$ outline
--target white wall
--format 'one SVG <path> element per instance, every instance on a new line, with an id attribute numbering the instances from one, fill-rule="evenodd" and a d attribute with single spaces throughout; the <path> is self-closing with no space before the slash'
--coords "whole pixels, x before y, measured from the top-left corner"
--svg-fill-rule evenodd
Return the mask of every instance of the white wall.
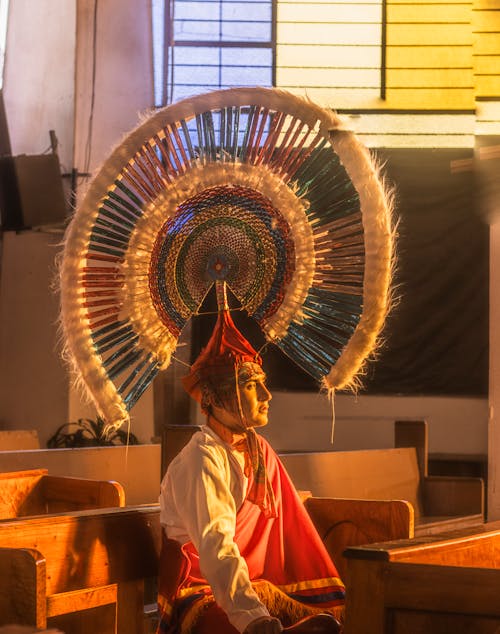
<path id="1" fill-rule="evenodd" d="M 63 172 L 93 170 L 101 163 L 126 132 L 137 125 L 141 113 L 153 105 L 150 0 L 24 0 L 14 0 L 10 3 L 4 89 L 4 96 L 13 154 L 41 154 L 50 146 L 49 130 L 55 130 L 59 143 L 58 152 Z M 1 346 L 0 351 L 0 426 L 7 428 L 37 428 L 42 445 L 60 424 L 83 417 L 95 417 L 95 409 L 70 386 L 71 380 L 56 348 L 58 301 L 51 288 L 54 272 L 54 259 L 62 236 L 28 232 L 19 235 L 9 232 L 4 237 L 0 315 Z M 142 442 L 149 442 L 153 434 L 153 396 L 150 388 L 132 414 L 132 429 Z M 93 86 L 94 17 L 93 9 L 98 5 L 95 48 L 96 76 Z M 90 162 L 85 161 L 90 129 Z M 94 104 L 92 123 L 89 127 L 91 100 Z M 84 179 L 79 179 L 80 194 L 85 185 Z"/>
<path id="2" fill-rule="evenodd" d="M 58 343 L 58 298 L 52 289 L 55 273 L 55 258 L 60 249 L 61 235 L 28 231 L 20 233 L 8 232 L 4 234 L 1 263 L 0 317 L 0 421 L 3 428 L 37 429 L 42 445 L 60 424 L 67 422 L 69 381 L 66 369 L 60 358 Z M 16 0 L 10 3 L 4 77 L 4 96 L 9 133 L 13 154 L 42 154 L 50 145 L 49 130 L 55 130 L 59 143 L 58 153 L 64 172 L 72 167 L 74 110 L 74 74 L 76 31 L 76 3 L 70 0 Z"/>
<path id="3" fill-rule="evenodd" d="M 54 130 L 60 142 L 59 153 L 60 161 L 66 170 L 71 169 L 73 150 L 74 78 L 76 23 L 76 6 L 74 0 L 14 0 L 9 3 L 9 11 L 4 78 L 4 98 L 13 154 L 42 154 L 50 145 L 49 130 Z"/>
<path id="4" fill-rule="evenodd" d="M 105 0 L 97 3 L 96 30 L 95 46 L 93 37 L 94 15 L 94 0 L 78 0 L 77 26 L 75 128 L 75 165 L 81 172 L 85 166 L 87 143 L 91 142 L 90 171 L 100 165 L 123 136 L 138 124 L 140 115 L 153 106 L 152 43 L 150 0 Z M 95 86 L 92 82 L 94 55 L 95 53 Z M 91 127 L 89 123 L 92 100 L 94 104 Z"/>
<path id="5" fill-rule="evenodd" d="M 5 429 L 37 429 L 42 447 L 57 427 L 67 421 L 68 395 L 68 376 L 60 357 L 57 328 L 59 297 L 49 288 L 55 273 L 54 258 L 59 249 L 60 236 L 38 232 L 30 231 L 21 233 L 9 232 L 4 233 L 1 265 L 2 277 L 0 293 L 0 425 Z"/>
<path id="6" fill-rule="evenodd" d="M 107 0 L 97 3 L 97 15 L 94 16 L 94 0 L 78 0 L 77 7 L 76 90 L 75 107 L 75 143 L 74 164 L 80 172 L 94 172 L 124 135 L 138 125 L 141 114 L 153 106 L 152 45 L 150 0 Z M 154 434 L 153 401 L 153 391 L 151 385 L 131 413 L 131 429 L 138 437 L 141 442 L 150 442 Z M 94 408 L 83 398 L 78 390 L 72 389 L 69 398 L 69 416 L 70 420 L 93 415 Z M 79 178 L 79 200 L 84 193 L 88 179 Z M 94 42 L 94 18 L 97 22 Z M 93 70 L 95 60 L 95 83 L 93 83 Z"/>
<path id="7" fill-rule="evenodd" d="M 430 453 L 486 454 L 488 443 L 488 399 L 472 398 L 360 396 L 340 395 L 335 396 L 335 421 L 333 446 L 331 442 L 332 408 L 326 394 L 274 392 L 270 407 L 269 425 L 261 431 L 277 451 L 310 451 L 347 450 L 394 447 L 394 420 L 427 420 L 429 432 L 429 449 Z M 203 424 L 203 417 L 198 411 L 196 423 Z"/>

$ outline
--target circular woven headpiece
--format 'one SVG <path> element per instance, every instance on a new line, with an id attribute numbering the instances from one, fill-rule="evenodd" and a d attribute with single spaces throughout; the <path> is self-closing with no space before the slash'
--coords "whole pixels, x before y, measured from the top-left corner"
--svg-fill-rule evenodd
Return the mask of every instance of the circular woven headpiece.
<path id="1" fill-rule="evenodd" d="M 245 88 L 211 93 L 179 102 L 156 112 L 123 140 L 98 171 L 68 228 L 61 270 L 62 321 L 67 348 L 99 411 L 109 425 L 120 425 L 158 372 L 169 364 L 183 326 L 197 311 L 216 280 L 224 280 L 245 310 L 257 321 L 266 337 L 326 387 L 335 390 L 353 385 L 364 361 L 373 349 L 387 311 L 392 255 L 392 232 L 389 200 L 370 154 L 333 113 L 296 96 L 275 89 Z"/>

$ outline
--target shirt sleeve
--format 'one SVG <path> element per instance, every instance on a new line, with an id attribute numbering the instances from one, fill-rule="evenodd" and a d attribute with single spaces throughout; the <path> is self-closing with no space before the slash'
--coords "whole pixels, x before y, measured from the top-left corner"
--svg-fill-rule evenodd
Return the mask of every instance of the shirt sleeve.
<path id="1" fill-rule="evenodd" d="M 199 554 L 201 571 L 211 586 L 216 602 L 226 613 L 233 626 L 242 633 L 250 622 L 257 618 L 270 615 L 267 608 L 262 604 L 252 587 L 246 563 L 234 541 L 237 508 L 229 486 L 230 472 L 227 456 L 224 449 L 208 445 L 198 445 L 197 450 L 183 466 L 187 471 L 183 474 L 177 473 L 175 480 L 184 480 L 182 488 L 176 487 L 174 482 L 171 489 L 176 507 L 190 537 Z"/>

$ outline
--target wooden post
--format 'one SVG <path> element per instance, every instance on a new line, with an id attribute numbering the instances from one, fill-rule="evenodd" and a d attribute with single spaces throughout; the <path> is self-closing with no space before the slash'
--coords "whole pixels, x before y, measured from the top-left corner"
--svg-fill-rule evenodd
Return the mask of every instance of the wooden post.
<path id="1" fill-rule="evenodd" d="M 191 322 L 187 323 L 181 335 L 178 346 L 175 351 L 175 358 L 166 370 L 158 375 L 153 383 L 154 405 L 154 421 L 155 435 L 161 439 L 162 448 L 161 469 L 161 478 L 164 474 L 168 463 L 166 452 L 165 428 L 170 425 L 177 425 L 190 424 L 194 414 L 193 408 L 194 404 L 189 396 L 184 390 L 181 383 L 181 379 L 188 371 L 188 366 L 190 362 L 191 344 Z"/>
<path id="2" fill-rule="evenodd" d="M 489 327 L 490 331 L 489 360 L 489 410 L 488 433 L 488 480 L 487 520 L 491 521 L 500 519 L 500 366 L 500 330 L 498 326 L 500 318 L 500 186 L 498 182 L 498 167 L 500 159 L 494 159 L 495 154 L 491 152 L 489 161 L 483 147 L 478 149 L 479 158 L 482 154 L 485 159 L 476 161 L 479 204 L 483 217 L 489 220 L 490 228 L 490 276 Z M 489 143 L 492 149 L 497 151 L 500 146 L 500 136 L 484 139 L 476 138 L 476 145 Z"/>
<path id="3" fill-rule="evenodd" d="M 395 448 L 410 447 L 415 447 L 417 455 L 417 460 L 421 479 L 425 478 L 428 474 L 428 431 L 426 421 L 420 420 L 413 421 L 407 420 L 395 421 Z"/>

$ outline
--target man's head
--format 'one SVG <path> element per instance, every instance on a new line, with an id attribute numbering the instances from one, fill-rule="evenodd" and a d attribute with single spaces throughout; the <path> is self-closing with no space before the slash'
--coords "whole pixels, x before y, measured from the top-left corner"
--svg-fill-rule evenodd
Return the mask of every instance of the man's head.
<path id="1" fill-rule="evenodd" d="M 217 420 L 232 430 L 239 430 L 243 427 L 258 427 L 267 425 L 269 402 L 272 397 L 265 384 L 266 376 L 259 364 L 250 362 L 245 362 L 238 367 L 236 380 L 236 373 L 225 381 L 221 381 L 217 386 L 209 382 L 202 383 L 202 409 L 207 413 L 214 416 Z"/>
<path id="2" fill-rule="evenodd" d="M 250 426 L 261 426 L 267 424 L 268 403 L 271 396 L 265 385 L 265 375 L 262 369 L 260 356 L 235 326 L 228 311 L 224 310 L 220 314 L 210 340 L 191 367 L 191 371 L 182 381 L 187 392 L 200 403 L 203 411 L 214 416 L 226 426 L 235 429 Z"/>

